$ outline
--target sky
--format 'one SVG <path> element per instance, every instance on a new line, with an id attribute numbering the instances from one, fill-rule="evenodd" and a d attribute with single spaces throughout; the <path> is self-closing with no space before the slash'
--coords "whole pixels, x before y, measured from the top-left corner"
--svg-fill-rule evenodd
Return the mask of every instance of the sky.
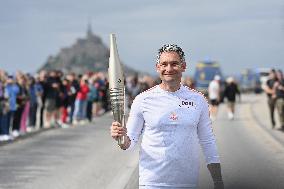
<path id="1" fill-rule="evenodd" d="M 46 62 L 48 56 L 58 54 L 61 48 L 70 46 L 75 43 L 77 38 L 85 38 L 88 23 L 91 23 L 93 32 L 102 38 L 105 45 L 109 46 L 109 33 L 116 33 L 117 42 L 120 58 L 126 65 L 144 72 L 155 73 L 155 62 L 157 50 L 164 44 L 173 43 L 182 47 L 185 52 L 187 65 L 186 75 L 192 75 L 195 70 L 196 62 L 206 60 L 213 60 L 219 62 L 223 73 L 227 75 L 241 73 L 243 69 L 248 68 L 271 67 L 284 69 L 284 0 L 278 0 L 179 0 L 172 1 L 166 0 L 145 0 L 141 1 L 131 0 L 107 0 L 101 1 L 91 0 L 10 0 L 8 1 L 0 1 L 0 68 L 12 73 L 18 70 L 33 73 Z"/>

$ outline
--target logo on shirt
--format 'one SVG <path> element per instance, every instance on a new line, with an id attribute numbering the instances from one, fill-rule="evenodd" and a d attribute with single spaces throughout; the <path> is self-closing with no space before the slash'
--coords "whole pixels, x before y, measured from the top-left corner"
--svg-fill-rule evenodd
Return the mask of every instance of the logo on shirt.
<path id="1" fill-rule="evenodd" d="M 180 105 L 178 106 L 181 107 L 185 107 L 190 108 L 191 107 L 195 107 L 195 103 L 192 101 L 182 100 Z"/>
<path id="2" fill-rule="evenodd" d="M 172 112 L 170 116 L 170 119 L 174 121 L 178 120 L 178 117 L 176 113 L 174 112 Z"/>

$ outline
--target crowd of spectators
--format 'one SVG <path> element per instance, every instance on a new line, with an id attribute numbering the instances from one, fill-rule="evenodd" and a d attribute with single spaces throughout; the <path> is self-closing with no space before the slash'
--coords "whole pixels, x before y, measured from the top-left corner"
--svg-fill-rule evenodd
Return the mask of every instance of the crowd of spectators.
<path id="1" fill-rule="evenodd" d="M 98 116 L 109 110 L 107 93 L 108 85 L 107 80 L 104 74 L 100 72 L 96 73 L 90 73 L 82 75 L 77 75 L 73 73 L 64 74 L 60 71 L 42 71 L 34 76 L 18 72 L 14 75 L 10 75 L 1 69 L 0 74 L 0 141 L 12 140 L 28 132 L 44 128 L 57 127 L 61 127 L 65 128 L 74 125 L 83 124 L 87 122 L 91 122 L 94 116 Z"/>

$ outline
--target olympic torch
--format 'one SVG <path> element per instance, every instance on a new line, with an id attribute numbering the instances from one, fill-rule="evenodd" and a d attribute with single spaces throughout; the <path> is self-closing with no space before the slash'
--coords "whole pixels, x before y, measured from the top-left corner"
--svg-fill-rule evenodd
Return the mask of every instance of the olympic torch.
<path id="1" fill-rule="evenodd" d="M 114 120 L 120 123 L 122 127 L 125 127 L 125 95 L 124 76 L 123 69 L 121 64 L 119 58 L 116 42 L 115 34 L 110 34 L 110 49 L 109 66 L 108 70 L 109 78 L 109 89 L 111 106 L 114 118 Z M 118 137 L 118 144 L 119 146 L 123 145 L 125 140 L 124 137 L 120 137 L 119 139 Z"/>

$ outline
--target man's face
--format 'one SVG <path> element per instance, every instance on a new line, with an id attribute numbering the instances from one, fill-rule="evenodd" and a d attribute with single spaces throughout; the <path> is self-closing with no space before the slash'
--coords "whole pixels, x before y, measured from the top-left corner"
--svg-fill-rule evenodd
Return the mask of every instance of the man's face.
<path id="1" fill-rule="evenodd" d="M 180 82 L 182 76 L 182 72 L 184 72 L 186 68 L 186 63 L 181 61 L 180 56 L 175 52 L 163 52 L 160 56 L 160 60 L 158 64 L 156 64 L 156 69 L 159 74 L 162 81 L 167 82 Z"/>

